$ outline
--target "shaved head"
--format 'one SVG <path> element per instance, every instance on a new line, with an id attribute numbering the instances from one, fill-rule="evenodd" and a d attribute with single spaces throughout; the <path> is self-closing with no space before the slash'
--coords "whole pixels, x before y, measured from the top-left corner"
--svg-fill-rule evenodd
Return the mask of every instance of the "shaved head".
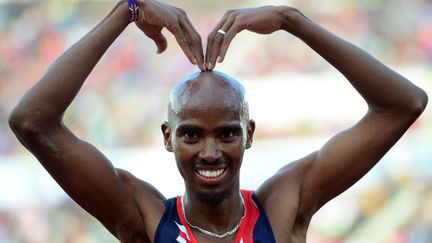
<path id="1" fill-rule="evenodd" d="M 237 81 L 228 75 L 215 71 L 207 71 L 194 73 L 175 84 L 170 93 L 168 111 L 168 122 L 164 122 L 161 126 L 166 151 L 173 152 L 180 173 L 184 179 L 187 192 L 198 200 L 208 204 L 217 204 L 228 198 L 232 191 L 239 187 L 239 173 L 243 158 L 244 151 L 251 147 L 255 125 L 254 121 L 249 119 L 248 104 L 244 87 Z M 207 176 L 211 173 L 219 173 L 219 178 Z"/>
<path id="2" fill-rule="evenodd" d="M 172 123 L 173 119 L 181 117 L 192 116 L 191 108 L 198 108 L 202 111 L 214 112 L 215 109 L 225 113 L 237 116 L 241 120 L 246 121 L 249 119 L 248 104 L 245 89 L 238 81 L 223 73 L 215 71 L 209 71 L 205 72 L 197 72 L 188 76 L 176 84 L 170 92 L 168 110 L 168 122 Z"/>

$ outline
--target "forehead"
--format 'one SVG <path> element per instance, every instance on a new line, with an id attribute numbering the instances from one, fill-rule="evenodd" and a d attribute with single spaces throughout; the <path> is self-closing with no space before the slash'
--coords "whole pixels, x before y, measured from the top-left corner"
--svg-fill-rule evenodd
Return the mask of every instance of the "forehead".
<path id="1" fill-rule="evenodd" d="M 240 121 L 242 117 L 241 112 L 239 105 L 233 104 L 222 99 L 217 100 L 209 99 L 205 99 L 191 98 L 178 110 L 177 117 L 180 120 L 208 120 L 208 122 L 225 121 Z"/>
<path id="2" fill-rule="evenodd" d="M 170 97 L 170 108 L 173 115 L 182 120 L 193 119 L 199 119 L 240 120 L 244 114 L 243 113 L 247 110 L 247 106 L 243 87 L 236 81 L 230 80 L 227 77 L 221 76 L 216 73 L 207 72 L 199 74 L 179 83 L 173 90 Z"/>
<path id="3" fill-rule="evenodd" d="M 239 111 L 225 106 L 215 107 L 217 106 L 209 107 L 190 105 L 186 105 L 181 111 L 172 121 L 173 129 L 178 132 L 178 131 L 186 129 L 199 129 L 202 131 L 219 131 L 222 129 L 230 128 L 231 129 L 244 129 L 245 125 L 243 121 Z"/>

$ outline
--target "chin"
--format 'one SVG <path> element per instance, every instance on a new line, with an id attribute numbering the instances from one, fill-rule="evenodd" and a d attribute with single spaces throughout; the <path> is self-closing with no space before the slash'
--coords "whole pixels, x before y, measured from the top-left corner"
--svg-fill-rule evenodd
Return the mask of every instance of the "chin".
<path id="1" fill-rule="evenodd" d="M 217 190 L 211 191 L 211 190 L 203 192 L 204 191 L 198 192 L 194 192 L 195 196 L 202 202 L 206 204 L 212 204 L 212 205 L 221 203 L 230 196 L 232 189 L 232 187 L 228 187 L 228 188 L 221 190 Z"/>

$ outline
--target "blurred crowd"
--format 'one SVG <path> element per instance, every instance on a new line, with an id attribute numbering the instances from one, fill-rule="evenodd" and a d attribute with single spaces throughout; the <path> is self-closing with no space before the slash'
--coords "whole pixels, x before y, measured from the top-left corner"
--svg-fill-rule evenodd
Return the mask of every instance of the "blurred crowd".
<path id="1" fill-rule="evenodd" d="M 36 204 L 30 204 L 23 207 L 18 207 L 10 211 L 6 211 L 0 210 L 0 243 L 46 243 L 50 242 L 75 243 L 82 243 L 115 242 L 113 237 L 106 232 L 106 230 L 99 226 L 96 220 L 89 215 L 83 213 L 81 209 L 76 206 L 72 201 L 67 199 L 53 207 Z"/>
<path id="2" fill-rule="evenodd" d="M 174 40 L 166 33 L 169 40 L 168 50 L 163 55 L 155 55 L 156 48 L 152 42 L 131 25 L 113 45 L 90 76 L 79 96 L 65 115 L 65 121 L 69 128 L 81 137 L 107 148 L 132 147 L 160 143 L 158 126 L 165 116 L 166 95 L 171 85 L 184 76 L 196 70 L 182 54 Z M 27 153 L 11 133 L 7 123 L 8 115 L 20 96 L 40 78 L 55 58 L 92 28 L 110 9 L 115 3 L 111 1 L 0 1 L 0 168 L 7 161 Z M 341 1 L 293 0 L 289 1 L 274 1 L 274 4 L 288 4 L 298 8 L 310 18 L 367 50 L 384 62 L 394 67 L 419 67 L 432 78 L 432 2 L 425 0 L 406 1 L 402 0 L 351 0 Z M 350 208 L 351 222 L 344 228 L 334 227 L 330 230 L 318 223 L 311 228 L 310 242 L 374 242 L 356 240 L 355 234 L 379 234 L 368 229 L 374 220 L 391 219 L 391 214 L 405 209 L 410 212 L 401 223 L 395 226 L 391 234 L 376 242 L 432 242 L 432 209 L 427 205 L 432 205 L 432 180 L 426 179 L 420 183 L 412 178 L 404 180 L 399 178 L 383 185 L 378 183 L 359 190 L 359 194 L 346 197 L 356 207 Z M 0 242 L 109 242 L 113 240 L 94 219 L 82 212 L 73 202 L 66 198 L 56 205 L 45 205 L 41 202 L 17 208 L 0 208 Z M 231 46 L 224 64 L 219 65 L 222 70 L 245 82 L 252 77 L 264 80 L 275 73 L 284 75 L 329 72 L 329 65 L 307 47 L 291 36 L 277 32 L 272 38 L 254 37 L 249 33 L 241 33 Z M 167 1 L 185 9 L 205 41 L 205 36 L 214 26 L 227 8 L 248 7 L 252 4 L 271 4 L 271 1 L 232 1 L 224 0 L 217 3 L 191 0 L 179 2 Z M 411 208 L 403 204 L 394 206 L 401 195 L 408 195 Z M 432 114 L 425 114 L 424 120 L 415 129 L 423 129 L 432 118 Z M 422 152 L 421 161 L 432 163 L 432 153 Z M 261 138 L 265 139 L 273 134 L 272 127 L 267 127 L 268 133 L 260 133 Z M 329 218 L 324 213 L 320 216 L 326 223 Z M 432 87 L 430 79 L 425 81 L 428 87 Z"/>
<path id="3" fill-rule="evenodd" d="M 432 242 L 432 187 L 432 183 L 420 186 L 406 178 L 401 181 L 382 181 L 364 189 L 357 189 L 355 195 L 351 193 L 344 194 L 327 206 L 320 210 L 313 220 L 308 232 L 308 243 L 368 243 L 372 242 L 395 243 L 428 243 Z M 64 200 L 54 205 L 39 203 L 33 203 L 7 210 L 0 209 L 0 243 L 45 243 L 50 242 L 57 243 L 101 243 L 118 242 L 100 223 L 85 212 L 69 199 L 65 198 Z"/>
<path id="4" fill-rule="evenodd" d="M 154 133 L 151 124 L 159 123 L 164 116 L 160 111 L 165 109 L 166 92 L 171 84 L 196 69 L 186 59 L 181 53 L 176 43 L 171 40 L 167 52 L 159 56 L 154 54 L 155 48 L 153 43 L 136 30 L 129 30 L 115 43 L 90 77 L 90 81 L 85 84 L 84 95 L 80 96 L 66 114 L 67 124 L 79 134 L 99 142 L 105 146 L 127 146 L 152 142 Z M 72 44 L 96 24 L 114 3 L 94 1 L 40 1 L 20 3 L 5 1 L 0 6 L 0 138 L 0 154 L 14 153 L 21 148 L 10 134 L 6 123 L 8 114 L 23 93 L 40 78 L 51 62 L 66 48 Z M 427 1 L 327 1 L 324 5 L 319 1 L 293 1 L 292 5 L 298 7 L 309 17 L 366 49 L 384 61 L 394 66 L 424 64 L 432 62 L 432 4 Z M 272 73 L 318 72 L 330 68 L 323 60 L 290 35 L 278 34 L 271 38 L 265 38 L 241 33 L 239 40 L 235 39 L 228 53 L 226 71 L 243 81 L 252 76 L 263 78 Z M 221 2 L 211 16 L 204 2 L 197 6 L 183 6 L 190 14 L 204 40 L 222 14 L 224 2 Z M 246 1 L 236 1 L 236 7 L 248 6 Z M 287 49 L 288 54 L 280 49 Z M 193 1 L 185 1 L 192 5 Z M 84 122 L 82 116 L 87 118 Z"/>

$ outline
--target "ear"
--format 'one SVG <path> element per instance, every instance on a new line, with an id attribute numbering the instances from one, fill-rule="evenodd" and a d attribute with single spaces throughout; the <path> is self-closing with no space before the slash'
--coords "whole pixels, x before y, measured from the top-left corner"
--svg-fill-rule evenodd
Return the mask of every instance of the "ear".
<path id="1" fill-rule="evenodd" d="M 167 151 L 172 152 L 173 152 L 171 137 L 171 133 L 170 128 L 168 122 L 164 122 L 161 126 L 162 133 L 164 138 L 164 144 Z"/>
<path id="2" fill-rule="evenodd" d="M 247 132 L 246 145 L 246 149 L 250 148 L 252 146 L 253 136 L 255 129 L 255 121 L 251 119 L 251 120 L 248 121 Z"/>

